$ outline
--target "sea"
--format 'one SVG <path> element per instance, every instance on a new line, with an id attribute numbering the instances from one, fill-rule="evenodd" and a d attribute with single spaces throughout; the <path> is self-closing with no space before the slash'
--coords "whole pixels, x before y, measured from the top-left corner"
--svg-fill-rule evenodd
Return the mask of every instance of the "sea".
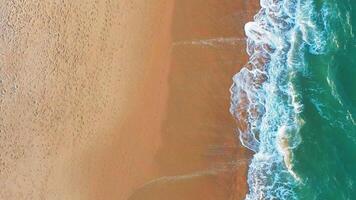
<path id="1" fill-rule="evenodd" d="M 356 0 L 260 0 L 261 8 L 252 21 L 245 24 L 245 29 L 249 61 L 233 78 L 233 84 L 231 88 L 231 104 L 230 111 L 237 121 L 237 135 L 243 146 L 254 152 L 253 156 L 249 164 L 248 177 L 249 190 L 245 200 L 356 200 L 356 37 Z"/>

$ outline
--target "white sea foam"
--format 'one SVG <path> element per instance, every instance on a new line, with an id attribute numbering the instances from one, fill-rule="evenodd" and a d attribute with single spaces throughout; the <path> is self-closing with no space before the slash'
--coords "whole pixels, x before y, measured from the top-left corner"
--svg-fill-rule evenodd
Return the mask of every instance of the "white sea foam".
<path id="1" fill-rule="evenodd" d="M 245 39 L 243 38 L 231 37 L 221 37 L 217 38 L 201 39 L 174 42 L 172 46 L 189 45 L 205 46 L 212 47 L 220 47 L 228 45 L 236 45 L 242 42 L 244 42 Z"/>
<path id="2" fill-rule="evenodd" d="M 247 37 L 247 52 L 250 57 L 249 61 L 242 70 L 233 77 L 233 84 L 231 88 L 231 104 L 230 111 L 238 122 L 241 144 L 255 152 L 249 168 L 248 178 L 249 190 L 246 200 L 273 199 L 283 199 L 292 200 L 297 198 L 293 189 L 301 180 L 293 169 L 293 151 L 300 143 L 299 129 L 303 124 L 303 120 L 298 116 L 304 109 L 293 83 L 296 74 L 303 71 L 304 61 L 303 52 L 307 45 L 310 52 L 316 54 L 323 52 L 325 48 L 322 29 L 318 26 L 315 20 L 315 11 L 311 0 L 260 0 L 261 9 L 256 15 L 253 22 L 249 22 L 244 26 Z"/>

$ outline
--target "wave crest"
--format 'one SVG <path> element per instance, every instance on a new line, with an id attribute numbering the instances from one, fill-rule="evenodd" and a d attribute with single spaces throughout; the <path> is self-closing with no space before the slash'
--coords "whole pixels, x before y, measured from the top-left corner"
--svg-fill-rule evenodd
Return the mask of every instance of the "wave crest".
<path id="1" fill-rule="evenodd" d="M 245 31 L 247 38 L 247 52 L 250 57 L 248 63 L 233 78 L 233 84 L 230 89 L 231 95 L 231 104 L 230 111 L 237 121 L 240 141 L 246 147 L 255 152 L 254 156 L 249 167 L 248 177 L 249 191 L 246 200 L 267 199 L 286 199 L 290 200 L 297 199 L 294 189 L 300 180 L 298 176 L 293 170 L 293 154 L 292 150 L 298 146 L 301 140 L 298 132 L 303 123 L 299 116 L 303 108 L 292 82 L 296 75 L 296 71 L 303 67 L 303 56 L 302 51 L 306 44 L 313 45 L 319 42 L 321 32 L 315 29 L 311 36 L 312 20 L 304 15 L 309 14 L 312 7 L 310 1 L 288 0 L 260 0 L 261 9 L 255 16 L 253 22 L 248 22 L 245 26 Z M 320 52 L 324 49 L 323 43 L 311 48 L 315 53 Z"/>

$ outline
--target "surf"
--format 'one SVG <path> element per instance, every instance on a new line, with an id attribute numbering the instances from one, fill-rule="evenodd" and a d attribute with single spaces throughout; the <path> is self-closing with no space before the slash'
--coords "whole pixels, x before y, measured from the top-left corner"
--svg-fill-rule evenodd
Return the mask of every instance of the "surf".
<path id="1" fill-rule="evenodd" d="M 335 193 L 331 192 L 329 182 L 334 179 L 335 185 L 344 183 L 338 198 L 344 199 L 351 194 L 352 190 L 349 185 L 355 181 L 350 178 L 336 179 L 340 173 L 354 177 L 350 171 L 335 172 L 333 161 L 343 158 L 350 163 L 351 155 L 342 155 L 346 149 L 356 149 L 356 133 L 354 120 L 355 108 L 354 96 L 349 83 L 356 85 L 350 78 L 344 84 L 338 74 L 343 73 L 337 68 L 352 72 L 353 60 L 344 56 L 354 54 L 354 34 L 351 2 L 347 0 L 338 1 L 330 0 L 323 1 L 303 0 L 260 0 L 261 9 L 254 17 L 254 21 L 246 23 L 245 28 L 247 47 L 246 51 L 249 56 L 249 61 L 233 78 L 233 83 L 230 89 L 231 95 L 231 104 L 230 111 L 237 123 L 237 131 L 242 145 L 253 151 L 254 155 L 249 165 L 248 178 L 249 191 L 245 200 L 272 199 L 328 199 L 335 199 Z M 340 153 L 329 152 L 333 142 L 339 140 L 350 146 L 338 146 Z M 317 155 L 325 159 L 319 162 L 309 155 Z M 333 136 L 326 139 L 317 134 L 327 134 Z M 320 188 L 316 192 L 309 188 Z M 324 126 L 323 131 L 317 129 Z M 339 132 L 337 136 L 331 134 Z M 313 152 L 313 148 L 318 151 Z"/>
<path id="2" fill-rule="evenodd" d="M 293 169 L 293 151 L 301 142 L 299 131 L 303 124 L 303 119 L 299 116 L 303 109 L 299 96 L 294 88 L 293 81 L 304 68 L 304 59 L 302 51 L 307 44 L 314 45 L 311 49 L 315 54 L 323 50 L 324 43 L 319 41 L 322 34 L 310 16 L 313 11 L 311 1 L 285 0 L 260 0 L 261 9 L 255 16 L 253 21 L 245 24 L 245 31 L 247 38 L 247 52 L 250 58 L 242 70 L 233 77 L 233 84 L 230 90 L 231 94 L 231 103 L 230 112 L 235 118 L 238 124 L 239 139 L 245 147 L 255 152 L 249 167 L 248 178 L 249 191 L 245 200 L 266 199 L 297 199 L 295 188 L 302 181 Z"/>

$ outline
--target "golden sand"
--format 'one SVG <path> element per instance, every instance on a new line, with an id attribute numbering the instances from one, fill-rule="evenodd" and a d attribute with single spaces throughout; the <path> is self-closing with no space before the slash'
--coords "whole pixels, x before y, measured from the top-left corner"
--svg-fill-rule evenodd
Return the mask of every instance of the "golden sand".
<path id="1" fill-rule="evenodd" d="M 234 121 L 228 112 L 231 80 L 232 75 L 237 72 L 246 60 L 243 28 L 245 21 L 250 20 L 257 7 L 257 2 L 238 0 L 102 0 L 62 0 L 48 1 L 38 0 L 18 1 L 3 1 L 0 10 L 1 16 L 0 61 L 0 199 L 48 199 L 52 200 L 74 199 L 156 200 L 243 199 L 246 192 L 246 171 L 249 154 L 238 142 L 234 134 Z"/>
<path id="2" fill-rule="evenodd" d="M 152 165 L 152 157 L 159 143 L 159 129 L 162 118 L 159 114 L 164 107 L 167 68 L 169 59 L 170 25 L 172 1 L 154 0 L 150 1 L 112 0 L 102 1 L 86 0 L 74 1 L 70 0 L 56 1 L 28 0 L 30 1 L 3 1 L 0 9 L 1 17 L 0 60 L 1 88 L 0 117 L 1 121 L 0 172 L 0 199 L 127 199 L 132 188 L 148 180 Z"/>

